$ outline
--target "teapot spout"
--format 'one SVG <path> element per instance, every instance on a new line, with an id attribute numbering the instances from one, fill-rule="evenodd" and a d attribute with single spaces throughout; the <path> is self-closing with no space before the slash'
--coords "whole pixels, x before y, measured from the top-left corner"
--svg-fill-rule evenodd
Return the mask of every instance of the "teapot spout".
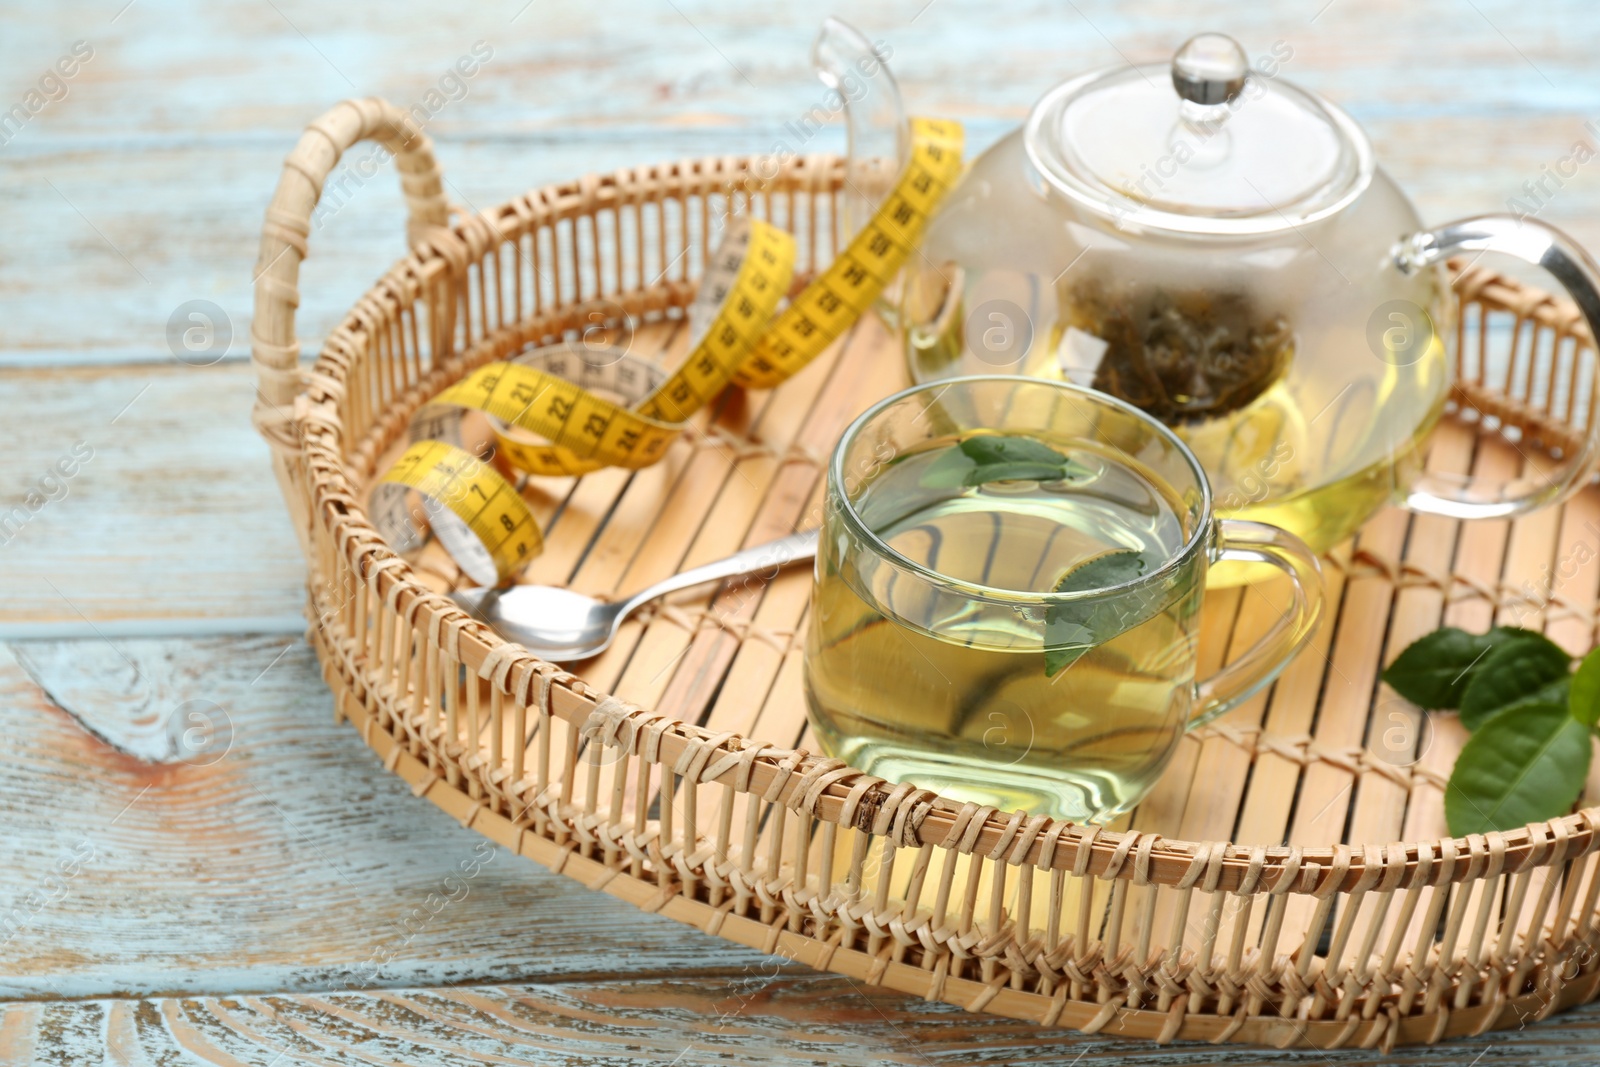
<path id="1" fill-rule="evenodd" d="M 890 189 L 909 152 L 907 123 L 898 87 L 888 67 L 888 46 L 872 44 L 857 28 L 831 16 L 824 20 L 813 47 L 812 58 L 818 77 L 827 88 L 840 94 L 836 108 L 843 112 L 847 128 L 847 188 L 841 204 L 843 234 L 847 238 L 861 228 Z"/>

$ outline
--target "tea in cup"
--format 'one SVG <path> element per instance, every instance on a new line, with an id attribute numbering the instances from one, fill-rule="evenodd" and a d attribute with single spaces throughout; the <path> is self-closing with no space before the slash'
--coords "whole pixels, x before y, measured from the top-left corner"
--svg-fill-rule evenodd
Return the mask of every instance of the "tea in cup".
<path id="1" fill-rule="evenodd" d="M 828 753 L 872 774 L 937 790 L 948 797 L 1082 821 L 1106 821 L 1128 810 L 1150 790 L 1186 730 L 1225 711 L 1272 680 L 1313 634 L 1321 608 L 1320 572 L 1313 553 L 1293 535 L 1261 523 L 1213 518 L 1210 486 L 1195 456 L 1165 425 L 1127 403 L 1083 387 L 1011 376 L 962 378 L 914 387 L 876 404 L 848 428 L 831 458 L 804 663 L 809 719 Z M 1199 616 L 1209 565 L 1223 559 L 1272 564 L 1288 575 L 1294 596 L 1290 610 L 1256 646 L 1208 680 L 1195 680 Z"/>

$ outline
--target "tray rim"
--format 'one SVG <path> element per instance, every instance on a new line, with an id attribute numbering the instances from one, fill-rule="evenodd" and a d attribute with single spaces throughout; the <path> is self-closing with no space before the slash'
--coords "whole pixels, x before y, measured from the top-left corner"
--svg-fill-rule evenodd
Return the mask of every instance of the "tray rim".
<path id="1" fill-rule="evenodd" d="M 1198 860 L 1212 866 L 1219 845 L 1224 845 L 1220 873 L 1205 872 L 1205 884 L 1228 891 L 1313 894 L 1371 888 L 1382 880 L 1385 889 L 1408 889 L 1421 871 L 1424 885 L 1438 884 L 1443 868 L 1423 855 L 1468 857 L 1447 876 L 1454 882 L 1475 878 L 1494 853 L 1502 870 L 1515 873 L 1600 847 L 1600 804 L 1546 822 L 1499 833 L 1405 842 L 1403 859 L 1391 843 L 1271 846 L 1189 841 L 1131 830 L 1114 832 L 1050 818 L 1033 833 L 1013 862 L 1182 887 L 1199 878 Z M 313 366 L 305 401 L 295 415 L 309 468 L 330 477 L 314 482 L 316 510 L 339 509 L 350 564 L 362 572 L 373 567 L 379 596 L 415 621 L 417 633 L 449 629 L 464 664 L 484 677 L 504 672 L 508 656 L 525 691 L 536 674 L 564 698 L 554 701 L 555 713 L 581 729 L 605 700 L 613 701 L 612 716 L 649 717 L 651 712 L 593 689 L 579 676 L 533 657 L 410 576 L 367 519 L 358 486 L 370 476 L 380 450 L 363 441 L 352 481 L 341 470 L 335 403 L 341 356 L 325 352 Z M 745 782 L 745 789 L 787 798 L 795 786 L 785 783 L 818 771 L 833 778 L 815 796 L 817 817 L 868 831 L 895 789 L 886 783 L 861 793 L 858 780 L 871 777 L 826 757 L 740 736 L 721 737 L 692 724 L 674 722 L 660 740 L 663 763 L 714 740 L 720 754 L 756 753 L 749 769 L 731 767 L 706 781 Z M 1565 428 L 1511 398 L 1498 396 L 1469 382 L 1457 381 L 1452 390 L 1453 405 L 1538 428 L 1540 445 L 1567 437 Z M 492 356 L 493 339 L 476 343 L 441 363 L 402 404 L 387 412 L 384 420 L 402 426 L 425 400 Z M 908 806 L 902 844 L 917 845 L 971 835 L 962 804 L 941 797 L 923 813 Z M 1553 297 L 1477 267 L 1457 278 L 1458 292 L 1484 292 L 1492 285 L 1529 298 L 1559 323 L 1582 317 Z M 1021 827 L 1011 826 L 1007 814 L 990 809 L 966 851 L 1014 850 Z M 448 259 L 426 241 L 388 272 L 421 280 L 448 268 Z M 1409 575 L 1413 584 L 1444 586 L 1445 578 L 1412 566 L 1392 565 L 1369 553 L 1355 557 L 1349 572 Z M 670 286 L 657 293 L 634 294 L 641 306 L 664 312 L 683 309 L 692 297 L 692 287 Z M 547 187 L 556 199 L 571 197 L 594 182 L 592 178 Z M 453 227 L 458 240 L 473 226 L 470 218 Z M 1091 853 L 1085 864 L 1077 854 L 1086 845 Z"/>
<path id="2" fill-rule="evenodd" d="M 1315 896 L 1321 929 L 1335 898 L 1520 875 L 1581 860 L 1600 848 L 1600 805 L 1508 832 L 1377 845 L 1257 846 L 1176 840 L 1140 831 L 1112 831 L 952 802 L 911 786 L 894 786 L 821 756 L 674 721 L 616 698 L 504 641 L 419 581 L 367 521 L 358 489 L 377 461 L 376 441 L 396 437 L 416 405 L 512 339 L 496 336 L 456 349 L 376 418 L 364 440 L 343 449 L 338 408 L 346 396 L 344 377 L 384 313 L 455 285 L 499 235 L 496 219 L 575 219 L 626 203 L 640 182 L 682 199 L 739 188 L 756 173 L 757 156 L 688 161 L 553 184 L 447 225 L 427 222 L 438 172 L 423 134 L 406 141 L 401 166 L 413 212 L 415 246 L 356 305 L 306 374 L 282 365 L 299 350 L 292 333 L 294 288 L 305 235 L 287 224 L 283 201 L 316 202 L 308 170 L 332 166 L 344 146 L 404 122 L 382 101 L 343 104 L 314 124 L 288 162 L 264 232 L 254 353 L 264 386 L 255 419 L 274 448 L 275 465 L 310 562 L 340 566 L 360 596 L 351 612 L 386 609 L 412 639 L 472 671 L 516 708 L 562 720 L 575 731 L 701 784 L 717 783 L 827 823 L 883 837 L 887 846 L 931 848 L 1114 883 L 1265 897 Z M 704 902 L 682 886 L 668 867 L 652 881 L 584 854 L 599 841 L 568 796 L 540 829 L 527 822 L 526 779 L 505 783 L 393 713 L 387 726 L 376 720 L 395 694 L 363 670 L 366 638 L 355 642 L 336 622 L 349 605 L 313 583 L 307 588 L 311 633 L 341 717 L 349 718 L 389 767 L 462 823 L 572 877 L 718 934 L 771 950 L 793 944 L 799 960 L 926 996 L 1036 1022 L 1064 1022 L 1093 1033 L 1115 1017 L 1143 1036 L 1304 1044 L 1313 1032 L 1329 1044 L 1388 1045 L 1504 1026 L 1505 1008 L 1538 1005 L 1537 1016 L 1600 995 L 1600 969 L 1564 979 L 1550 964 L 1593 955 L 1592 906 L 1600 871 L 1593 872 L 1579 927 L 1548 948 L 1535 947 L 1526 931 L 1521 960 L 1491 951 L 1492 977 L 1473 973 L 1463 993 L 1482 980 L 1481 1002 L 1451 1009 L 1434 998 L 1352 1017 L 1289 1019 L 1239 1010 L 1232 1016 L 1183 1009 L 1184 994 L 1165 1013 L 1126 1006 L 1123 995 L 1097 1005 L 1072 998 L 977 982 L 947 972 L 898 963 Z M 1522 322 L 1536 320 L 1593 349 L 1576 307 L 1473 266 L 1454 279 L 1463 301 L 1492 299 Z M 1518 429 L 1541 448 L 1561 448 L 1572 431 L 1532 407 L 1459 378 L 1451 393 L 1457 410 Z M 780 166 L 778 185 L 790 193 L 833 194 L 844 186 L 842 160 L 810 156 Z M 621 296 L 637 310 L 665 316 L 681 309 L 694 290 L 686 280 Z M 1454 582 L 1377 559 L 1355 560 L 1351 565 L 1451 594 Z M 583 306 L 578 302 L 538 311 L 508 333 L 548 329 Z M 1508 998 L 1500 984 L 1511 973 L 1536 979 L 1535 991 Z M 1304 981 L 1274 965 L 1268 977 L 1302 999 Z M 434 342 L 455 336 L 452 295 L 442 323 L 430 322 Z M 278 402 L 292 391 L 293 412 L 286 419 Z M 1467 593 L 1493 600 L 1496 591 L 1468 588 Z M 1549 882 L 1535 914 L 1542 924 Z"/>

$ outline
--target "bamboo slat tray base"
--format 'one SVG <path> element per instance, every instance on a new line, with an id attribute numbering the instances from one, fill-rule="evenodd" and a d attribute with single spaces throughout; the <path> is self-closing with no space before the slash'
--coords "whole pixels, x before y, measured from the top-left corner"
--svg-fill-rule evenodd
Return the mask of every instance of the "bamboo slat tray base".
<path id="1" fill-rule="evenodd" d="M 1516 522 L 1459 523 L 1387 509 L 1327 557 L 1327 624 L 1275 687 L 1187 739 L 1153 793 L 1117 826 L 1190 841 L 1316 845 L 1446 837 L 1442 787 L 1466 734 L 1453 716 L 1425 717 L 1376 680 L 1380 666 L 1416 637 L 1444 623 L 1480 630 L 1496 622 L 1541 627 L 1578 655 L 1589 648 L 1600 567 L 1557 560 L 1558 547 L 1592 540 L 1600 560 L 1600 489 L 1591 487 L 1563 508 Z M 907 384 L 896 341 L 876 318 L 864 321 L 798 379 L 764 398 L 736 394 L 664 464 L 635 474 L 609 470 L 580 480 L 546 479 L 532 498 L 549 524 L 546 551 L 519 580 L 564 585 L 601 597 L 621 596 L 658 578 L 818 521 L 823 457 L 845 425 L 874 400 Z M 797 566 L 771 582 L 760 597 L 684 593 L 626 623 L 613 648 L 573 670 L 597 689 L 706 728 L 816 751 L 805 717 L 799 666 L 811 572 Z M 1038 1013 L 977 981 L 935 976 L 920 967 L 882 965 L 863 952 L 830 947 L 629 878 L 568 844 L 519 833 L 401 750 L 346 689 L 340 708 L 385 761 L 428 798 L 505 845 L 593 888 L 735 941 L 863 980 L 1027 1019 Z M 1489 1022 L 1510 1026 L 1594 998 L 1600 971 L 1550 997 L 1545 991 L 1454 1011 L 1441 1029 L 1437 1019 L 1402 1020 L 1396 1038 L 1401 1044 L 1480 1032 Z M 1201 644 L 1203 670 L 1253 642 L 1283 607 L 1270 584 L 1215 592 L 1206 599 Z M 1502 479 L 1529 461 L 1512 442 L 1450 418 L 1436 431 L 1428 460 L 1431 469 L 1484 471 Z M 1316 1045 L 1346 1029 L 1266 1017 L 1247 1021 L 1231 1038 L 1281 1046 Z M 435 544 L 416 563 L 419 576 L 440 591 L 472 585 Z M 672 362 L 683 354 L 682 327 L 663 326 L 637 336 L 634 351 Z M 1318 907 L 1315 897 L 1291 899 L 1282 922 L 1286 931 L 1306 929 Z M 1225 1027 L 1190 1019 L 1173 1037 L 1215 1039 Z M 1057 1021 L 1090 1027 L 1102 1014 L 1068 1006 Z M 1171 900 L 1156 909 L 1158 930 L 1171 924 Z M 1543 608 L 1552 572 L 1558 606 Z M 1265 915 L 1258 908 L 1248 936 L 1258 938 Z M 1456 572 L 1447 597 L 1436 575 Z M 1600 797 L 1600 773 L 1585 798 Z"/>
<path id="2" fill-rule="evenodd" d="M 764 584 L 683 597 L 627 624 L 608 652 L 565 673 L 506 643 L 439 595 L 460 579 L 436 547 L 402 562 L 366 522 L 362 502 L 419 404 L 467 370 L 579 322 L 584 299 L 619 300 L 642 321 L 632 350 L 680 360 L 686 340 L 677 327 L 707 242 L 711 201 L 753 212 L 795 230 L 807 271 L 833 255 L 840 160 L 789 159 L 752 191 L 753 161 L 724 159 L 633 170 L 536 191 L 450 224 L 427 137 L 403 138 L 404 114 L 375 99 L 340 106 L 313 125 L 287 164 L 264 231 L 253 349 L 263 381 L 255 419 L 268 438 L 309 561 L 311 635 L 341 714 L 413 789 L 485 836 L 591 887 L 723 937 L 864 982 L 1018 1019 L 1116 1035 L 1326 1048 L 1391 1046 L 1519 1025 L 1600 994 L 1600 807 L 1507 833 L 1445 838 L 1440 787 L 1464 738 L 1450 715 L 1425 719 L 1377 682 L 1381 663 L 1441 621 L 1482 629 L 1496 620 L 1540 627 L 1577 654 L 1591 647 L 1600 570 L 1600 491 L 1519 521 L 1466 524 L 1385 511 L 1328 561 L 1329 624 L 1272 689 L 1187 741 L 1156 789 L 1122 826 L 1101 830 L 953 803 L 810 754 L 798 678 L 810 575 L 794 568 Z M 817 521 L 824 457 L 849 420 L 905 379 L 884 326 L 870 316 L 793 379 L 771 393 L 729 391 L 650 469 L 534 481 L 526 491 L 549 541 L 523 578 L 612 596 Z M 1594 413 L 1587 336 L 1574 309 L 1478 268 L 1463 272 L 1455 411 L 1432 437 L 1431 467 L 1505 478 L 1547 462 Z M 299 373 L 292 317 L 311 208 L 340 151 L 366 136 L 388 143 L 405 178 L 416 250 L 392 269 L 332 334 L 309 376 Z M 1250 586 L 1206 598 L 1202 671 L 1248 646 L 1277 610 L 1273 586 Z"/>

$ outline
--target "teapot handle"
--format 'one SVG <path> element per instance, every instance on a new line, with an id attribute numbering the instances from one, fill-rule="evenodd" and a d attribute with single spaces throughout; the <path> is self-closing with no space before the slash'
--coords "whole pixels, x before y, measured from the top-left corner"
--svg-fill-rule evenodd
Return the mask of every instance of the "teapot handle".
<path id="1" fill-rule="evenodd" d="M 1552 274 L 1581 311 L 1589 327 L 1591 358 L 1595 358 L 1595 340 L 1600 337 L 1600 265 L 1567 235 L 1539 221 L 1506 215 L 1487 215 L 1457 221 L 1430 232 L 1420 232 L 1404 240 L 1394 262 L 1403 273 L 1413 273 L 1461 252 L 1494 252 L 1509 255 Z M 1586 412 L 1585 436 L 1580 446 L 1554 471 L 1525 473 L 1521 478 L 1490 489 L 1456 481 L 1448 477 L 1424 473 L 1406 495 L 1405 504 L 1412 511 L 1461 519 L 1502 518 L 1520 515 L 1566 499 L 1586 485 L 1600 463 L 1600 419 L 1596 418 L 1595 389 L 1600 386 L 1599 369 L 1591 380 L 1589 404 L 1568 408 Z"/>
<path id="2" fill-rule="evenodd" d="M 869 219 L 909 156 L 909 128 L 898 86 L 887 64 L 892 51 L 887 45 L 876 45 L 853 26 L 833 16 L 825 18 L 812 49 L 813 66 L 820 81 L 837 97 L 836 109 L 842 112 L 847 132 L 846 189 L 841 198 L 843 238 L 848 239 Z M 833 98 L 827 98 L 824 105 L 833 105 Z M 810 116 L 802 118 L 801 129 Z"/>
<path id="3" fill-rule="evenodd" d="M 813 46 L 812 61 L 819 80 L 837 96 L 837 107 L 842 111 L 847 133 L 845 187 L 839 198 L 840 241 L 847 241 L 868 222 L 910 157 L 909 125 L 896 80 L 887 65 L 893 50 L 885 44 L 875 44 L 853 26 L 832 16 L 825 18 Z M 877 312 L 892 329 L 896 325 L 901 281 L 897 273 L 874 303 Z"/>

